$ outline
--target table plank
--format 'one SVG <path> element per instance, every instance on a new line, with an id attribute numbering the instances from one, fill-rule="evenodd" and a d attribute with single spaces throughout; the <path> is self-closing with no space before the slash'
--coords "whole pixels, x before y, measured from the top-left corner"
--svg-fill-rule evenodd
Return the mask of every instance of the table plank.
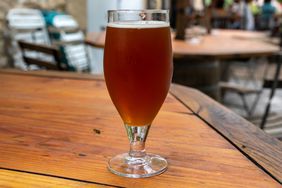
<path id="1" fill-rule="evenodd" d="M 168 171 L 159 176 L 143 179 L 132 179 L 124 178 L 111 174 L 106 168 L 106 162 L 112 155 L 127 151 L 128 142 L 119 116 L 110 100 L 103 80 L 84 80 L 67 78 L 18 75 L 0 74 L 0 148 L 5 148 L 0 151 L 0 167 L 71 178 L 111 185 L 130 187 L 182 187 L 188 185 L 192 187 L 281 187 L 278 183 L 247 158 L 232 145 L 173 97 L 169 94 L 165 103 L 153 124 L 148 140 L 147 147 L 148 152 L 158 153 L 168 159 L 169 165 Z"/>
<path id="2" fill-rule="evenodd" d="M 21 188 L 25 187 L 32 188 L 49 188 L 54 187 L 54 188 L 58 187 L 63 188 L 82 188 L 80 187 L 87 188 L 107 188 L 112 187 L 114 186 L 98 185 L 100 184 L 89 183 L 78 181 L 71 180 L 55 177 L 46 176 L 42 175 L 21 172 L 9 170 L 0 169 L 0 187 L 5 188 Z"/>
<path id="3" fill-rule="evenodd" d="M 282 181 L 282 143 L 278 140 L 265 133 L 260 129 L 256 127 L 241 117 L 235 114 L 228 109 L 201 93 L 196 90 L 186 89 L 188 88 L 178 85 L 173 85 L 170 91 L 175 96 L 183 103 L 189 107 L 194 113 L 203 119 L 213 128 L 227 139 L 246 155 L 249 158 L 259 165 L 263 169 L 278 181 L 281 183 Z"/>

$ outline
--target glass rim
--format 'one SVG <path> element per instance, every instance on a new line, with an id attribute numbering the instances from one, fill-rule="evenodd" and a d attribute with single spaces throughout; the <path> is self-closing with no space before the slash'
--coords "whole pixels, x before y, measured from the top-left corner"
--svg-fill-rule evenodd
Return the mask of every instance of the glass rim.
<path id="1" fill-rule="evenodd" d="M 130 12 L 134 13 L 134 12 L 138 13 L 136 12 L 149 13 L 162 13 L 164 14 L 169 13 L 169 9 L 117 9 L 115 10 L 110 10 L 106 11 L 109 13 L 107 14 L 114 13 L 118 13 L 127 12 L 131 13 Z"/>

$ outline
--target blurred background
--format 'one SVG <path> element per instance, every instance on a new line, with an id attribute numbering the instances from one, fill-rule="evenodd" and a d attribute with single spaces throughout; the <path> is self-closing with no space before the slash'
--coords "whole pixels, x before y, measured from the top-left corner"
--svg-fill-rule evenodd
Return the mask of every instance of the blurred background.
<path id="1" fill-rule="evenodd" d="M 282 100 L 280 62 L 281 64 L 280 51 L 281 43 L 282 1 L 273 0 L 164 0 L 52 0 L 0 0 L 0 69 L 15 69 L 23 71 L 52 70 L 91 74 L 103 74 L 103 40 L 102 36 L 107 24 L 107 10 L 112 9 L 169 9 L 174 52 L 174 71 L 173 82 L 198 89 L 263 129 L 277 138 L 282 138 Z"/>

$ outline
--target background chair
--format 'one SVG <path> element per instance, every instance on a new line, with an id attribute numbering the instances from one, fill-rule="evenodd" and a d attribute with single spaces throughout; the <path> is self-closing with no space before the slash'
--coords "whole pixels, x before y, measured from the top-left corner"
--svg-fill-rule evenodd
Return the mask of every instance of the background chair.
<path id="1" fill-rule="evenodd" d="M 51 21 L 49 21 L 48 27 L 49 35 L 53 44 L 57 46 L 61 50 L 62 54 L 63 61 L 68 65 L 69 70 L 78 71 L 78 72 L 85 71 L 90 72 L 90 63 L 86 47 L 84 43 L 84 35 L 75 19 L 71 15 L 59 14 L 54 16 L 53 16 Z"/>
<path id="2" fill-rule="evenodd" d="M 273 77 L 267 77 L 264 81 L 263 87 L 271 89 L 270 92 L 267 104 L 264 112 L 260 126 L 261 129 L 264 129 L 270 110 L 272 101 L 275 94 L 276 89 L 278 88 L 282 88 L 282 78 L 280 77 L 282 58 L 282 54 L 280 53 L 275 57 L 276 61 L 275 60 L 276 66 L 275 73 Z"/>
<path id="3" fill-rule="evenodd" d="M 50 44 L 50 42 L 46 27 L 45 21 L 40 11 L 35 9 L 21 8 L 10 9 L 6 16 L 7 26 L 9 37 L 10 44 L 8 46 L 8 52 L 13 62 L 12 66 L 25 70 L 28 69 L 26 65 L 22 60 L 22 56 L 20 50 L 19 50 L 17 41 L 22 40 L 40 44 Z"/>
<path id="4" fill-rule="evenodd" d="M 33 65 L 35 65 L 41 68 L 43 68 L 49 70 L 65 70 L 66 68 L 67 67 L 63 65 L 60 60 L 60 52 L 57 48 L 45 45 L 32 43 L 19 40 L 18 43 L 22 51 L 22 54 L 24 62 L 28 65 L 28 68 Z M 30 51 L 37 52 L 37 54 L 42 53 L 47 54 L 42 58 L 37 57 L 39 56 L 28 55 L 28 51 L 29 53 Z M 49 55 L 49 58 L 47 59 L 46 60 L 46 55 Z"/>
<path id="5" fill-rule="evenodd" d="M 251 118 L 255 110 L 260 97 L 263 90 L 262 84 L 268 69 L 268 62 L 260 62 L 260 59 L 256 59 L 252 58 L 253 59 L 246 60 L 225 62 L 225 64 L 228 64 L 228 67 L 221 71 L 224 72 L 223 76 L 219 85 L 221 93 L 222 102 L 225 102 L 224 97 L 226 93 L 234 93 L 238 95 L 243 104 L 243 108 L 246 114 L 246 118 Z M 262 74 L 262 76 L 258 76 L 257 74 Z M 254 98 L 250 100 L 251 96 Z"/>

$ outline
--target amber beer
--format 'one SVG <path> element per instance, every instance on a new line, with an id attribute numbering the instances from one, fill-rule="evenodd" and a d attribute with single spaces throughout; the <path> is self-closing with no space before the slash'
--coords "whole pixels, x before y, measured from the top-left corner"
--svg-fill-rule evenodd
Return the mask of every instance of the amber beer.
<path id="1" fill-rule="evenodd" d="M 154 21 L 148 22 L 129 23 L 111 23 L 107 26 L 106 35 L 106 39 L 104 55 L 104 69 L 106 84 L 111 98 L 126 125 L 142 126 L 151 124 L 158 112 L 166 97 L 170 84 L 172 76 L 172 53 L 170 29 L 168 24 L 164 22 Z"/>

